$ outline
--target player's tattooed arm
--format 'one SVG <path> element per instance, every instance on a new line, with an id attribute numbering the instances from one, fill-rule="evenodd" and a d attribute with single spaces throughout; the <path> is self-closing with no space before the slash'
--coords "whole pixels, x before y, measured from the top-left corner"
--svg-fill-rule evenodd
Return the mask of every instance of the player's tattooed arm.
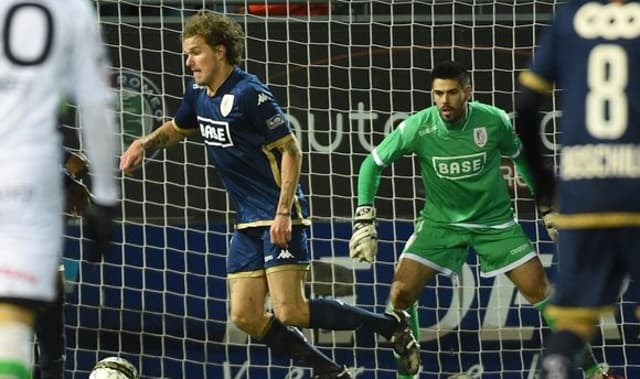
<path id="1" fill-rule="evenodd" d="M 295 136 L 291 135 L 290 136 L 281 147 L 282 155 L 281 170 L 280 181 L 281 179 L 280 187 L 281 191 L 277 211 L 279 213 L 288 214 L 290 211 L 295 193 L 299 180 L 302 164 L 302 152 L 299 144 Z"/>
<path id="2" fill-rule="evenodd" d="M 177 127 L 173 121 L 168 121 L 146 136 L 141 139 L 142 144 L 145 149 L 156 149 L 169 147 L 174 145 L 184 139 L 186 135 Z"/>
<path id="3" fill-rule="evenodd" d="M 281 152 L 280 177 L 275 179 L 279 179 L 280 189 L 280 193 L 275 216 L 270 228 L 270 236 L 271 242 L 279 246 L 286 247 L 287 243 L 291 240 L 292 232 L 292 227 L 291 210 L 300 175 L 302 163 L 302 152 L 299 144 L 294 135 L 291 134 L 277 142 L 277 147 Z"/>
<path id="4" fill-rule="evenodd" d="M 129 174 L 134 169 L 139 166 L 144 158 L 146 149 L 152 149 L 165 148 L 173 145 L 184 139 L 186 135 L 179 130 L 173 121 L 165 122 L 165 123 L 151 133 L 132 142 L 126 151 L 120 156 L 120 168 L 125 174 Z"/>

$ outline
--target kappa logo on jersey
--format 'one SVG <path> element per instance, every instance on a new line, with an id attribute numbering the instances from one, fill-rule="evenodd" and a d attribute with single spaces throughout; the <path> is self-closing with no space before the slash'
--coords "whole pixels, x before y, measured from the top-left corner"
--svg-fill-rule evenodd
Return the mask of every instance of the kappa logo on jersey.
<path id="1" fill-rule="evenodd" d="M 488 138 L 487 131 L 485 127 L 481 127 L 477 128 L 473 128 L 473 135 L 474 141 L 478 147 L 483 147 L 487 144 Z"/>
<path id="2" fill-rule="evenodd" d="M 257 106 L 259 106 L 264 103 L 268 101 L 270 98 L 267 94 L 263 93 L 259 93 L 258 96 L 257 102 Z"/>
<path id="3" fill-rule="evenodd" d="M 210 146 L 227 147 L 233 146 L 233 142 L 231 136 L 228 122 L 217 121 L 198 116 L 197 118 L 201 133 L 205 143 Z"/>
<path id="4" fill-rule="evenodd" d="M 233 107 L 234 99 L 234 95 L 230 94 L 225 94 L 222 98 L 220 105 L 220 110 L 223 117 L 224 117 L 228 116 L 231 111 Z"/>
<path id="5" fill-rule="evenodd" d="M 485 152 L 461 156 L 445 157 L 433 157 L 432 160 L 433 166 L 436 173 L 439 177 L 448 179 L 457 180 L 478 175 L 485 168 L 487 157 Z"/>
<path id="6" fill-rule="evenodd" d="M 290 259 L 295 258 L 293 254 L 287 249 L 281 249 L 280 252 L 276 258 L 277 259 Z"/>
<path id="7" fill-rule="evenodd" d="M 116 71 L 116 80 L 120 100 L 116 103 L 120 105 L 119 113 L 122 118 L 121 131 L 122 129 L 122 142 L 123 146 L 128 146 L 137 138 L 147 134 L 162 124 L 165 116 L 164 111 L 165 108 L 161 91 L 150 79 L 142 75 L 139 71 L 135 71 L 127 68 L 123 68 Z M 157 154 L 159 150 L 153 153 L 153 155 Z"/>

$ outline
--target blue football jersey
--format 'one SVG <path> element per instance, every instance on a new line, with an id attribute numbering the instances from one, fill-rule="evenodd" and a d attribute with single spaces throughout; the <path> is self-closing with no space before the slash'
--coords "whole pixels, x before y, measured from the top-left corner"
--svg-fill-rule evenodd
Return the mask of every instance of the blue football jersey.
<path id="1" fill-rule="evenodd" d="M 571 1 L 559 8 L 550 29 L 546 31 L 529 71 L 520 76 L 521 84 L 541 92 L 552 90 L 554 82 L 561 91 L 559 95 L 560 108 L 563 112 L 559 124 L 560 131 L 559 138 L 560 148 L 557 192 L 559 212 L 565 216 L 558 219 L 559 225 L 566 227 L 639 225 L 640 221 L 640 8 L 639 2 L 616 3 L 605 1 Z"/>
<path id="2" fill-rule="evenodd" d="M 281 152 L 279 148 L 293 135 L 285 115 L 270 91 L 258 78 L 236 67 L 223 84 L 213 96 L 207 95 L 207 88 L 189 81 L 179 108 L 174 117 L 174 121 L 179 130 L 199 129 L 209 154 L 224 185 L 235 206 L 238 228 L 269 225 L 274 218 L 280 194 L 280 170 Z M 294 224 L 307 224 L 308 206 L 301 188 L 299 184 L 295 195 L 292 217 Z"/>

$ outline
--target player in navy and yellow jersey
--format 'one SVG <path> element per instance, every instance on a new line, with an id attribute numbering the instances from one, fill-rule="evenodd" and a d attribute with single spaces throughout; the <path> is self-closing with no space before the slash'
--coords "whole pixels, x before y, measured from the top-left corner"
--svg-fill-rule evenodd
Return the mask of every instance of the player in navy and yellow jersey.
<path id="1" fill-rule="evenodd" d="M 153 132 L 133 142 L 121 157 L 120 168 L 128 173 L 143 161 L 145 149 L 164 148 L 174 145 L 193 132 L 200 133 L 220 177 L 235 206 L 237 220 L 227 259 L 227 269 L 230 289 L 231 319 L 238 327 L 275 351 L 312 367 L 316 378 L 351 378 L 350 372 L 310 345 L 296 327 L 348 330 L 365 327 L 390 339 L 396 344 L 415 344 L 404 318 L 393 315 L 378 315 L 332 299 L 305 299 L 303 285 L 309 266 L 307 231 L 309 210 L 299 182 L 302 160 L 302 152 L 284 114 L 269 89 L 256 78 L 240 69 L 245 36 L 237 22 L 218 14 L 203 11 L 192 17 L 185 26 L 182 38 L 187 67 L 193 72 L 193 80 L 188 83 L 183 99 L 173 120 L 165 123 Z M 265 296 L 271 296 L 273 315 L 265 309 Z"/>
<path id="2" fill-rule="evenodd" d="M 278 201 L 280 196 L 280 163 L 286 154 L 282 151 L 284 147 L 295 142 L 295 138 L 288 125 L 286 117 L 273 97 L 269 89 L 253 75 L 249 74 L 237 67 L 233 67 L 225 80 L 218 89 L 219 96 L 210 96 L 208 88 L 197 84 L 191 79 L 188 84 L 180 107 L 174 116 L 174 122 L 182 133 L 187 134 L 192 131 L 199 131 L 216 165 L 216 169 L 236 208 L 238 228 L 272 225 L 273 217 L 277 212 Z M 298 186 L 290 188 L 294 192 L 292 208 L 284 207 L 281 211 L 289 216 L 290 211 L 293 225 L 308 225 L 309 210 L 302 189 Z"/>
<path id="3" fill-rule="evenodd" d="M 636 2 L 572 1 L 559 8 L 550 29 L 546 33 L 529 69 L 521 74 L 522 91 L 518 99 L 518 129 L 539 183 L 538 200 L 542 206 L 557 202 L 558 214 L 554 221 L 561 231 L 558 242 L 559 262 L 555 294 L 548 312 L 556 321 L 557 331 L 547 343 L 546 355 L 543 361 L 543 378 L 570 378 L 573 361 L 582 347 L 593 338 L 600 314 L 613 312 L 625 277 L 640 280 L 640 127 L 640 69 L 640 5 Z M 563 114 L 559 124 L 560 165 L 556 175 L 543 164 L 536 117 L 546 94 L 552 94 L 554 85 L 561 89 L 559 100 Z"/>

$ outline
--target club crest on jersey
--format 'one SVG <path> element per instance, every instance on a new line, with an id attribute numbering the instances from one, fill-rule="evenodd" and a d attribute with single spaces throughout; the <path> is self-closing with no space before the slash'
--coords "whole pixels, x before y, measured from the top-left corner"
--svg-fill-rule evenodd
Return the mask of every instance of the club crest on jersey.
<path id="1" fill-rule="evenodd" d="M 223 117 L 225 117 L 229 115 L 233 107 L 234 99 L 234 95 L 230 94 L 225 94 L 222 98 L 220 105 L 220 110 Z"/>
<path id="2" fill-rule="evenodd" d="M 487 144 L 488 136 L 487 131 L 485 127 L 481 127 L 477 128 L 473 128 L 473 135 L 474 141 L 478 147 L 483 147 Z"/>

